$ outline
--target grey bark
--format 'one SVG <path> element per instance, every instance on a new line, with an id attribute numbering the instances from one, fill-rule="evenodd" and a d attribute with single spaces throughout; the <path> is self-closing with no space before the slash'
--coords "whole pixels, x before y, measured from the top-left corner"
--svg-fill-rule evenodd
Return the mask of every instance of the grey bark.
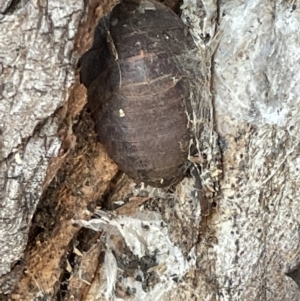
<path id="1" fill-rule="evenodd" d="M 224 140 L 225 147 L 224 156 L 224 177 L 222 185 L 223 196 L 220 201 L 218 213 L 215 217 L 215 232 L 218 244 L 213 248 L 216 264 L 214 273 L 217 279 L 220 300 L 299 300 L 300 295 L 298 285 L 285 275 L 299 263 L 299 189 L 299 174 L 297 165 L 299 160 L 299 100 L 300 91 L 298 83 L 299 75 L 299 54 L 297 47 L 300 39 L 299 30 L 300 14 L 298 1 L 254 1 L 220 1 L 218 9 L 220 26 L 222 37 L 217 51 L 214 56 L 213 91 L 215 98 L 215 105 L 217 129 Z"/>
<path id="2" fill-rule="evenodd" d="M 83 8 L 83 3 L 79 1 L 69 1 L 63 5 L 60 1 L 1 1 L 0 28 L 0 83 L 1 88 L 0 103 L 0 129 L 1 133 L 0 168 L 1 204 L 0 227 L 0 293 L 6 293 L 9 289 L 6 275 L 22 257 L 23 252 L 27 242 L 27 236 L 33 214 L 42 192 L 42 187 L 50 159 L 57 156 L 61 144 L 57 132 L 59 124 L 59 119 L 54 112 L 65 103 L 67 96 L 67 90 L 74 78 L 74 64 L 73 55 L 74 41 Z"/>

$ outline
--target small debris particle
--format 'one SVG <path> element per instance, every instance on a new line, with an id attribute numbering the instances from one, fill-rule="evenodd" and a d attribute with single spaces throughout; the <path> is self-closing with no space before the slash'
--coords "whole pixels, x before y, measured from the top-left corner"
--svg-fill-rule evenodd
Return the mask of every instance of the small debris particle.
<path id="1" fill-rule="evenodd" d="M 19 165 L 21 165 L 23 161 L 22 162 L 22 158 L 21 158 L 19 153 L 16 153 L 15 156 L 15 162 Z"/>
<path id="2" fill-rule="evenodd" d="M 125 115 L 124 111 L 121 109 L 119 109 L 119 115 L 120 117 L 124 117 Z"/>
<path id="3" fill-rule="evenodd" d="M 156 10 L 156 7 L 149 1 L 143 1 L 138 8 L 138 11 L 141 13 L 143 13 L 147 10 Z"/>

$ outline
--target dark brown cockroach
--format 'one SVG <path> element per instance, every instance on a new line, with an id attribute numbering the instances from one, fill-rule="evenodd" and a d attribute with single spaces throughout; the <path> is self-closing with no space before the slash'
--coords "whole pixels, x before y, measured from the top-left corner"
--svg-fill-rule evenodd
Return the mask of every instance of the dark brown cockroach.
<path id="1" fill-rule="evenodd" d="M 170 9 L 158 2 L 150 0 L 140 1 L 127 0 L 116 6 L 110 14 L 102 19 L 96 29 L 93 47 L 83 55 L 80 62 L 81 70 L 81 80 L 88 90 L 88 105 L 92 112 L 100 142 L 104 144 L 110 157 L 115 161 L 121 170 L 136 181 L 145 183 L 157 187 L 169 186 L 178 182 L 184 175 L 187 160 L 190 137 L 186 112 L 190 96 L 189 89 L 189 76 L 185 73 L 181 60 L 187 55 L 188 51 L 195 48 L 192 38 L 186 34 L 184 25 L 178 16 Z"/>

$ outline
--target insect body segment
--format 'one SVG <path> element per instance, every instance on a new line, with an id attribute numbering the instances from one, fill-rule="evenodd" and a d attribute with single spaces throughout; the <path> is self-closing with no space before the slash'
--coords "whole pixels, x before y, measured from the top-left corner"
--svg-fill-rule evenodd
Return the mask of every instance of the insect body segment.
<path id="1" fill-rule="evenodd" d="M 94 46 L 81 58 L 81 80 L 88 89 L 88 105 L 92 112 L 95 122 L 100 141 L 104 144 L 110 157 L 117 163 L 120 169 L 136 181 L 141 182 L 157 187 L 162 187 L 174 184 L 182 179 L 187 162 L 190 132 L 187 126 L 188 122 L 185 110 L 185 105 L 189 100 L 189 77 L 186 73 L 181 63 L 190 50 L 195 48 L 192 38 L 184 34 L 184 25 L 176 14 L 162 4 L 155 1 L 124 1 L 115 7 L 109 16 L 101 20 L 96 31 Z"/>

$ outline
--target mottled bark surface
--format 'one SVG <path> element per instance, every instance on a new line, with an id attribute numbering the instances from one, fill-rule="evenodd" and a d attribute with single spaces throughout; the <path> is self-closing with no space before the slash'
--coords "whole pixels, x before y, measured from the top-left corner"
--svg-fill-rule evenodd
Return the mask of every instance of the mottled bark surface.
<path id="1" fill-rule="evenodd" d="M 71 59 L 74 48 L 74 41 L 83 8 L 82 4 L 75 1 L 62 10 L 59 1 L 32 1 L 26 2 L 2 1 L 0 38 L 1 52 L 1 87 L 0 118 L 1 140 L 0 165 L 1 174 L 0 181 L 1 192 L 0 257 L 0 293 L 7 293 L 11 287 L 10 280 L 14 283 L 15 274 L 9 281 L 7 273 L 15 269 L 19 270 L 23 256 L 24 249 L 27 243 L 28 232 L 33 214 L 42 192 L 42 187 L 46 177 L 46 172 L 51 159 L 58 156 L 61 143 L 57 132 L 61 121 L 60 113 L 56 110 L 66 102 L 68 90 L 74 77 Z"/>
<path id="2" fill-rule="evenodd" d="M 214 58 L 214 87 L 217 127 L 226 145 L 224 153 L 224 171 L 223 196 L 219 206 L 216 229 L 218 244 L 215 248 L 216 260 L 216 271 L 223 299 L 246 300 L 299 300 L 300 296 L 299 288 L 285 274 L 299 263 L 299 188 L 300 181 L 298 168 L 299 156 L 299 101 L 300 89 L 298 84 L 299 76 L 299 53 L 297 49 L 300 39 L 299 29 L 300 23 L 299 1 L 248 1 L 242 4 L 221 0 L 220 5 L 221 27 L 223 31 L 222 40 Z"/>
<path id="3" fill-rule="evenodd" d="M 1 83 L 0 120 L 1 138 L 0 167 L 1 207 L 0 218 L 0 298 L 14 300 L 145 300 L 278 300 L 300 300 L 300 290 L 293 278 L 297 281 L 300 258 L 299 237 L 299 132 L 300 60 L 299 56 L 300 30 L 300 1 L 243 1 L 185 0 L 183 7 L 183 18 L 196 38 L 199 51 L 211 73 L 204 74 L 211 90 L 202 92 L 214 102 L 214 126 L 220 137 L 220 145 L 223 152 L 223 176 L 220 193 L 209 216 L 201 216 L 199 204 L 194 196 L 192 179 L 185 179 L 173 192 L 135 185 L 130 179 L 119 174 L 115 165 L 107 156 L 102 146 L 97 143 L 89 115 L 82 109 L 85 102 L 85 91 L 74 72 L 77 60 L 91 45 L 93 28 L 105 11 L 110 11 L 114 3 L 109 1 L 92 1 L 88 3 L 73 1 L 63 4 L 58 1 L 1 1 L 0 6 L 0 77 Z M 95 211 L 98 217 L 87 223 L 81 220 L 89 220 Z M 83 229 L 78 225 L 84 225 L 95 230 Z M 168 1 L 175 8 L 175 1 Z"/>
<path id="4" fill-rule="evenodd" d="M 62 5 L 60 1 L 3 1 L 1 5 L 0 64 L 1 70 L 0 133 L 1 137 L 0 166 L 1 173 L 0 180 L 1 193 L 0 240 L 0 293 L 5 295 L 11 291 L 21 276 L 28 259 L 25 250 L 33 215 L 42 193 L 76 144 L 76 138 L 72 132 L 72 125 L 75 117 L 81 110 L 85 102 L 85 89 L 80 87 L 74 71 L 79 56 L 91 39 L 90 28 L 96 21 L 95 2 L 89 3 L 94 21 L 89 21 L 88 9 L 83 2 L 71 1 L 66 5 Z M 83 30 L 79 30 L 81 22 L 90 22 Z"/>

